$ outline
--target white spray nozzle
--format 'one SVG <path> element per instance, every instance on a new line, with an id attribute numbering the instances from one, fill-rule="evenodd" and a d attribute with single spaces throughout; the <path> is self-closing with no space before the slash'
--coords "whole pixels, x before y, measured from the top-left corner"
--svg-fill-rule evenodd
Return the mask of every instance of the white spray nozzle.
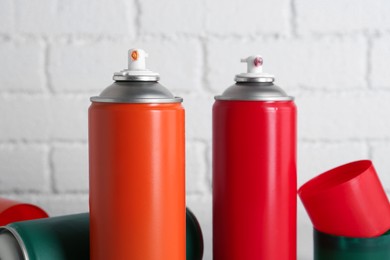
<path id="1" fill-rule="evenodd" d="M 119 72 L 115 72 L 113 79 L 116 81 L 159 81 L 159 74 L 146 69 L 146 65 L 145 60 L 148 55 L 143 49 L 133 48 L 128 50 L 128 68 L 123 70 Z"/>
<path id="2" fill-rule="evenodd" d="M 259 55 L 253 55 L 246 58 L 241 59 L 241 62 L 243 62 L 247 63 L 247 72 L 238 74 L 235 78 L 236 82 L 273 82 L 274 80 L 274 76 L 270 74 L 266 73 L 263 72 L 262 68 L 263 62 L 263 58 Z"/>
<path id="3" fill-rule="evenodd" d="M 247 64 L 247 73 L 262 73 L 263 58 L 259 55 L 254 55 L 246 58 L 241 59 L 241 62 L 246 62 Z"/>
<path id="4" fill-rule="evenodd" d="M 142 70 L 146 70 L 146 65 L 145 60 L 148 55 L 144 50 L 140 49 L 130 49 L 128 52 L 128 70 L 133 71 Z"/>

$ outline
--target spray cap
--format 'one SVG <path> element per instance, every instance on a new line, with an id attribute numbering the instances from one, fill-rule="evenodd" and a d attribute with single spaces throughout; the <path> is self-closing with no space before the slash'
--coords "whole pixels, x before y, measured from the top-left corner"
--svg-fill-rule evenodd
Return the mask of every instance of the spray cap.
<path id="1" fill-rule="evenodd" d="M 113 78 L 116 81 L 159 81 L 159 74 L 146 69 L 146 63 L 145 61 L 148 55 L 144 50 L 135 48 L 128 51 L 128 69 L 123 70 L 119 72 L 115 72 Z"/>
<path id="2" fill-rule="evenodd" d="M 253 55 L 246 58 L 241 59 L 241 62 L 246 62 L 247 64 L 247 72 L 236 75 L 235 80 L 237 82 L 273 82 L 274 80 L 274 76 L 270 74 L 262 72 L 263 58 L 259 55 Z"/>

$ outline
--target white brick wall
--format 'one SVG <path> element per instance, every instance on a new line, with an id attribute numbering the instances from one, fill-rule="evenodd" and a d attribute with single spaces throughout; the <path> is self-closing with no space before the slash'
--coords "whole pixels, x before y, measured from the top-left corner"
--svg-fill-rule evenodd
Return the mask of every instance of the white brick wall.
<path id="1" fill-rule="evenodd" d="M 18 192 L 42 192 L 49 191 L 50 187 L 50 183 L 48 165 L 48 150 L 47 145 L 41 144 L 31 144 L 27 145 L 23 144 L 0 144 L 0 193 L 17 191 Z"/>
<path id="2" fill-rule="evenodd" d="M 33 92 L 42 92 L 45 86 L 44 65 L 44 48 L 42 43 L 34 41 L 5 41 L 0 43 L 0 55 L 1 59 L 0 63 L 1 67 L 0 74 L 0 90 L 12 92 L 18 91 Z"/>
<path id="3" fill-rule="evenodd" d="M 388 14 L 390 7 L 388 1 L 384 0 L 377 0 L 373 1 L 367 0 L 356 0 L 352 1 L 346 0 L 330 0 L 326 1 L 318 0 L 296 0 L 296 6 L 298 26 L 300 33 L 346 33 L 357 32 L 366 30 L 375 31 L 387 31 L 390 27 L 390 18 Z"/>
<path id="4" fill-rule="evenodd" d="M 15 23 L 13 14 L 14 12 L 14 5 L 12 0 L 2 0 L 0 3 L 0 33 L 2 33 L 7 32 L 5 33 L 12 32 L 14 29 L 14 25 Z"/>
<path id="5" fill-rule="evenodd" d="M 214 1 L 206 1 L 206 5 L 205 9 L 206 13 L 206 27 L 207 31 L 220 35 L 238 35 L 263 34 L 288 34 L 289 24 L 289 12 L 290 4 L 288 0 L 274 0 L 252 1 L 245 2 L 238 0 L 232 0 L 228 1 L 220 0 Z"/>
<path id="6" fill-rule="evenodd" d="M 204 25 L 203 25 L 205 16 L 204 5 L 205 0 L 200 0 L 196 1 L 186 0 L 179 1 L 175 0 L 158 1 L 148 0 L 143 0 L 138 2 L 140 6 L 139 10 L 141 14 L 139 18 L 140 22 L 139 26 L 142 32 L 153 34 L 174 34 L 178 33 L 193 34 L 199 34 L 199 32 L 203 30 Z"/>
<path id="7" fill-rule="evenodd" d="M 385 0 L 372 1 L 366 0 L 351 1 L 289 0 L 206 1 L 170 0 L 162 1 L 140 0 L 99 1 L 83 0 L 62 1 L 58 0 L 1 0 L 0 5 L 0 195 L 39 204 L 53 215 L 86 211 L 88 207 L 87 114 L 90 96 L 96 95 L 112 82 L 112 73 L 126 67 L 126 52 L 129 47 L 144 47 L 149 53 L 148 66 L 161 74 L 161 82 L 176 94 L 183 97 L 186 110 L 187 162 L 187 203 L 200 220 L 205 238 L 205 260 L 211 260 L 211 111 L 215 96 L 232 84 L 234 75 L 245 70 L 245 65 L 238 62 L 240 58 L 253 53 L 263 54 L 265 60 L 265 71 L 277 75 L 277 83 L 289 93 L 295 95 L 299 113 L 299 183 L 301 184 L 319 173 L 346 162 L 365 158 L 372 159 L 386 190 L 390 192 L 390 109 L 390 77 L 388 72 L 390 57 L 390 17 L 390 2 Z M 299 204 L 299 237 L 298 260 L 312 259 L 311 224 L 301 204 Z"/>
<path id="8" fill-rule="evenodd" d="M 264 56 L 264 71 L 275 74 L 277 83 L 287 89 L 301 87 L 309 89 L 343 90 L 348 89 L 361 89 L 365 88 L 366 53 L 366 43 L 362 37 L 349 37 L 345 38 L 333 37 L 325 37 L 319 41 L 317 38 L 263 38 L 259 37 L 254 40 L 250 39 L 212 40 L 208 45 L 209 57 L 208 55 L 210 73 L 208 74 L 208 78 L 211 89 L 215 92 L 221 92 L 228 86 L 232 84 L 232 80 L 235 74 L 246 70 L 246 65 L 238 62 L 239 60 L 235 57 L 244 57 L 250 53 L 258 53 Z"/>
<path id="9" fill-rule="evenodd" d="M 50 159 L 51 159 L 51 164 L 53 168 L 54 182 L 55 187 L 53 187 L 56 192 L 63 193 L 70 192 L 68 193 L 77 192 L 88 192 L 88 174 L 84 174 L 88 172 L 88 149 L 87 144 L 73 144 L 62 143 L 54 145 Z"/>
<path id="10" fill-rule="evenodd" d="M 134 21 L 135 15 L 134 1 L 130 0 L 113 2 L 108 0 L 96 0 L 92 2 L 84 0 L 70 0 L 66 1 L 54 0 L 41 0 L 37 1 L 21 0 L 16 0 L 15 12 L 17 24 L 16 31 L 29 34 L 41 34 L 50 36 L 66 34 L 70 35 L 75 34 L 100 35 L 134 35 L 135 27 Z"/>
<path id="11" fill-rule="evenodd" d="M 383 37 L 375 38 L 371 41 L 373 42 L 372 50 L 372 54 L 371 67 L 372 71 L 370 75 L 371 84 L 374 89 L 390 89 L 390 84 L 389 86 L 390 78 L 390 73 L 387 73 L 388 62 L 390 59 L 390 36 Z"/>

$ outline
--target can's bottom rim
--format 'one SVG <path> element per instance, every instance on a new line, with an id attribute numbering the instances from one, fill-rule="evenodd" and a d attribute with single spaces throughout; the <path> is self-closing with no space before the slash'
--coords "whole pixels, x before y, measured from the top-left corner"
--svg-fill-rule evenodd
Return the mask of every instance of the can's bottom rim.
<path id="1" fill-rule="evenodd" d="M 9 226 L 3 226 L 1 227 L 0 228 L 0 234 L 4 232 L 8 232 L 13 235 L 13 236 L 16 240 L 18 243 L 23 255 L 24 259 L 24 260 L 28 260 L 30 259 L 27 252 L 26 246 L 23 240 L 15 229 Z"/>

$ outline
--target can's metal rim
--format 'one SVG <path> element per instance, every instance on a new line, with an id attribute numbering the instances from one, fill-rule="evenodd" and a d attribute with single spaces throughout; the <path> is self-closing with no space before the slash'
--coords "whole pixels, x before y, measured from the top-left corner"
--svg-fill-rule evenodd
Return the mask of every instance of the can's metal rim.
<path id="1" fill-rule="evenodd" d="M 244 97 L 240 98 L 234 97 L 227 97 L 222 95 L 214 96 L 215 100 L 232 101 L 293 101 L 294 99 L 295 98 L 291 96 L 281 97 Z"/>
<path id="2" fill-rule="evenodd" d="M 8 226 L 3 226 L 1 227 L 0 228 L 0 233 L 5 231 L 3 230 L 5 230 L 9 232 L 14 236 L 18 243 L 20 247 L 23 254 L 24 260 L 28 260 L 30 259 L 28 254 L 26 246 L 23 240 L 20 236 L 18 232 L 13 228 Z"/>
<path id="3" fill-rule="evenodd" d="M 95 96 L 90 98 L 90 101 L 94 102 L 111 103 L 145 103 L 143 104 L 152 103 L 181 103 L 183 102 L 183 98 L 179 97 L 171 98 L 165 98 L 167 99 L 161 98 L 138 98 L 134 99 L 128 98 L 129 99 L 113 98 L 109 98 L 97 96 Z"/>
<path id="4" fill-rule="evenodd" d="M 125 75 L 122 74 L 118 75 L 114 74 L 113 79 L 113 80 L 118 81 L 155 81 L 157 82 L 160 78 L 159 76 L 155 75 L 129 75 L 125 74 Z"/>
<path id="5" fill-rule="evenodd" d="M 274 82 L 274 77 L 245 77 L 238 75 L 236 76 L 235 77 L 235 81 L 238 82 L 260 82 L 265 83 Z"/>

